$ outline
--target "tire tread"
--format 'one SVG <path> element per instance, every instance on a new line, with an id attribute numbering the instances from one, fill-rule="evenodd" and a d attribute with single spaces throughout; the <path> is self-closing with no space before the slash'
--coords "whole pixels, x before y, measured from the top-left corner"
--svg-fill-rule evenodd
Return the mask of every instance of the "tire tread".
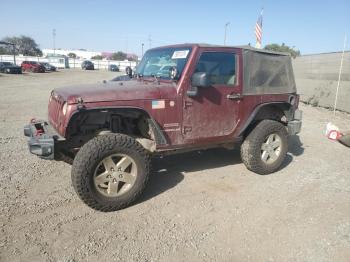
<path id="1" fill-rule="evenodd" d="M 78 152 L 73 162 L 71 177 L 73 186 L 80 199 L 93 209 L 99 210 L 105 212 L 115 211 L 131 205 L 143 193 L 149 178 L 150 168 L 150 156 L 147 152 L 136 140 L 129 136 L 122 134 L 108 134 L 106 135 L 96 137 L 87 142 Z M 105 151 L 113 151 L 116 147 L 127 148 L 135 151 L 140 155 L 143 160 L 144 166 L 142 171 L 145 175 L 142 182 L 132 195 L 128 197 L 128 201 L 123 201 L 119 203 L 102 203 L 94 198 L 93 194 L 90 190 L 89 183 L 89 173 L 94 171 L 92 171 L 94 163 L 100 160 Z"/>
<path id="2" fill-rule="evenodd" d="M 242 160 L 245 165 L 249 170 L 259 174 L 264 175 L 272 173 L 278 170 L 284 159 L 287 152 L 288 143 L 287 140 L 288 135 L 285 126 L 281 123 L 277 121 L 273 120 L 263 120 L 259 122 L 246 138 L 243 143 L 241 147 L 241 156 Z M 281 155 L 283 158 L 278 160 L 275 164 L 269 165 L 264 164 L 261 159 L 260 153 L 261 149 L 261 142 L 267 134 L 274 133 L 272 132 L 277 132 L 281 135 L 282 143 L 282 150 Z"/>

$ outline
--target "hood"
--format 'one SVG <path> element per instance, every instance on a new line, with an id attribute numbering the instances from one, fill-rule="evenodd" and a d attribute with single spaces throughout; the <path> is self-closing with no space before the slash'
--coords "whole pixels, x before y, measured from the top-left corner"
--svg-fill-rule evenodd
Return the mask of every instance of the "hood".
<path id="1" fill-rule="evenodd" d="M 62 97 L 66 101 L 71 104 L 77 102 L 77 98 L 82 98 L 83 102 L 87 103 L 90 102 L 123 101 L 128 100 L 139 100 L 156 99 L 160 98 L 160 88 L 167 86 L 171 86 L 171 83 L 157 83 L 152 81 L 133 80 L 129 81 L 123 81 L 100 83 L 87 85 L 71 86 L 60 88 L 54 89 L 54 94 Z"/>

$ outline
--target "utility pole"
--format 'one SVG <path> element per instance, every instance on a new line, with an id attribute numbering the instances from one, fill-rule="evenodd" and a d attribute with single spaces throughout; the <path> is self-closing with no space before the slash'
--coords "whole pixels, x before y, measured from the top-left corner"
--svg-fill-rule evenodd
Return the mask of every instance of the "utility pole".
<path id="1" fill-rule="evenodd" d="M 224 45 L 226 45 L 227 30 L 228 25 L 229 27 L 230 22 L 227 22 L 225 25 L 224 41 Z"/>
<path id="2" fill-rule="evenodd" d="M 143 57 L 144 49 L 144 43 L 142 43 L 142 52 L 141 59 Z"/>
<path id="3" fill-rule="evenodd" d="M 56 33 L 56 29 L 53 29 L 52 32 L 53 40 L 53 44 L 54 54 L 55 56 L 55 41 Z"/>
<path id="4" fill-rule="evenodd" d="M 13 55 L 14 63 L 16 66 L 16 57 L 15 52 L 16 52 L 15 48 L 15 44 L 12 45 L 13 49 Z"/>

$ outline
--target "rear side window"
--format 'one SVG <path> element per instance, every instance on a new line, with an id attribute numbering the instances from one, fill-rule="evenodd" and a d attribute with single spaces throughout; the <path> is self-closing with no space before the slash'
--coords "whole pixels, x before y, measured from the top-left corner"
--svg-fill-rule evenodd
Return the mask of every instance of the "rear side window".
<path id="1" fill-rule="evenodd" d="M 296 91 L 293 71 L 292 68 L 291 57 L 286 55 L 270 54 L 249 50 L 245 50 L 243 54 L 243 62 L 244 66 L 243 70 L 244 76 L 244 81 L 243 92 L 245 95 L 266 94 L 280 94 L 297 92 Z"/>
<path id="2" fill-rule="evenodd" d="M 218 52 L 203 52 L 200 57 L 198 62 L 196 66 L 195 72 L 206 72 L 209 78 L 212 85 L 230 85 L 234 86 L 236 82 L 236 57 L 234 53 Z"/>

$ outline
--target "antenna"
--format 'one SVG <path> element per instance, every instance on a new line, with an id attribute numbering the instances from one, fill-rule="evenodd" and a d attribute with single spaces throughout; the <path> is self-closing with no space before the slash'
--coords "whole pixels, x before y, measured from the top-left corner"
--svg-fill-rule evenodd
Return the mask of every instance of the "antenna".
<path id="1" fill-rule="evenodd" d="M 227 30 L 227 28 L 230 24 L 230 22 L 227 22 L 225 25 L 224 41 L 224 47 L 226 44 Z"/>
<path id="2" fill-rule="evenodd" d="M 344 40 L 343 49 L 342 53 L 340 66 L 339 71 L 337 87 L 336 92 L 334 107 L 334 112 L 333 110 L 334 115 L 336 114 L 336 110 L 338 97 L 339 90 L 341 77 L 343 64 L 344 55 L 347 39 L 347 35 L 345 35 Z"/>

